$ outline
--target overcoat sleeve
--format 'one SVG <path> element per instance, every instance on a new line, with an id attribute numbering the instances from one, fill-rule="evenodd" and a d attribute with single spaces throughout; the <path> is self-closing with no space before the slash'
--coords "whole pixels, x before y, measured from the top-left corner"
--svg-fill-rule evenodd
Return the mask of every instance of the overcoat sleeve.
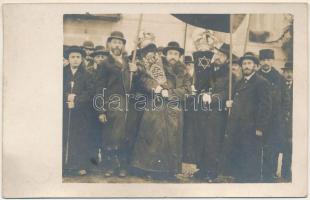
<path id="1" fill-rule="evenodd" d="M 95 89 L 95 96 L 98 97 L 98 96 L 103 97 L 97 99 L 96 103 L 98 107 L 98 108 L 102 108 L 100 109 L 96 109 L 99 115 L 100 114 L 106 113 L 106 106 L 107 98 L 105 94 L 104 96 L 104 88 L 107 88 L 108 75 L 108 71 L 106 69 L 104 64 L 102 64 L 98 69 L 98 71 L 95 78 L 94 91 Z"/>
<path id="2" fill-rule="evenodd" d="M 189 74 L 185 73 L 185 74 L 182 79 L 182 85 L 180 85 L 173 89 L 173 88 L 168 90 L 170 94 L 168 95 L 171 96 L 176 96 L 182 100 L 184 101 L 189 93 L 190 95 L 191 93 L 191 78 Z"/>
<path id="3" fill-rule="evenodd" d="M 91 75 L 91 74 L 86 71 L 85 71 L 83 75 L 83 88 L 82 86 L 81 91 L 75 98 L 75 102 L 76 106 L 79 106 L 84 105 L 90 103 L 94 94 L 94 84 L 93 79 Z"/>
<path id="4" fill-rule="evenodd" d="M 264 133 L 270 120 L 271 114 L 272 100 L 270 88 L 268 84 L 270 84 L 265 80 L 260 80 L 258 83 L 257 87 L 257 91 L 256 95 L 257 99 L 257 105 L 256 124 L 256 129 L 261 131 Z"/>

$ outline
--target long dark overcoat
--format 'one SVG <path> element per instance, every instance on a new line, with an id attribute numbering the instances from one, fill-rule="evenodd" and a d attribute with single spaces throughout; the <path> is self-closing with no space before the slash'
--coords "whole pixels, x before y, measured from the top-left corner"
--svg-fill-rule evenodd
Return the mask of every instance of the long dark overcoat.
<path id="1" fill-rule="evenodd" d="M 106 148 L 122 148 L 128 138 L 127 127 L 128 112 L 129 108 L 128 101 L 125 94 L 130 95 L 130 74 L 128 65 L 128 61 L 124 56 L 122 64 L 110 55 L 109 55 L 107 59 L 98 67 L 96 83 L 96 95 L 104 95 L 104 106 L 105 110 L 97 111 L 100 113 L 98 114 L 105 113 L 107 117 L 107 122 L 102 125 L 102 145 Z"/>
<path id="2" fill-rule="evenodd" d="M 225 140 L 224 152 L 226 161 L 222 162 L 221 169 L 224 169 L 223 174 L 233 176 L 239 181 L 252 182 L 260 181 L 262 174 L 262 138 L 256 135 L 256 130 L 260 130 L 265 133 L 268 126 L 271 114 L 271 97 L 268 85 L 268 81 L 255 73 L 248 81 L 242 80 L 237 84 L 233 94 L 233 104 L 228 121 L 227 137 Z"/>
<path id="3" fill-rule="evenodd" d="M 285 90 L 285 79 L 277 70 L 272 67 L 269 73 L 265 73 L 261 70 L 257 73 L 266 79 L 269 83 L 269 87 L 271 91 L 272 101 L 272 115 L 267 128 L 266 133 L 264 136 L 264 168 L 263 172 L 264 174 L 265 180 L 272 180 L 276 172 L 278 156 L 285 141 L 284 118 L 284 110 L 289 100 L 287 94 Z"/>
<path id="4" fill-rule="evenodd" d="M 90 131 L 90 111 L 91 99 L 94 92 L 92 79 L 90 74 L 86 71 L 82 65 L 78 67 L 78 69 L 74 75 L 72 73 L 69 65 L 63 68 L 63 159 L 63 163 L 64 169 L 72 169 L 76 170 L 83 169 L 89 169 L 91 165 L 90 159 L 95 156 L 94 142 L 94 137 Z M 69 121 L 69 110 L 67 104 L 67 98 L 69 93 L 71 93 L 71 84 L 72 80 L 74 83 L 72 93 L 76 94 L 75 101 L 75 106 L 70 112 L 70 124 Z M 65 161 L 67 138 L 69 146 L 68 150 L 68 162 L 66 165 Z M 69 129 L 69 135 L 67 134 Z"/>
<path id="5" fill-rule="evenodd" d="M 201 148 L 200 157 L 197 164 L 199 169 L 206 172 L 211 176 L 215 176 L 218 172 L 218 163 L 222 147 L 223 138 L 225 133 L 227 113 L 225 109 L 225 103 L 228 98 L 228 86 L 229 82 L 228 77 L 228 66 L 226 65 L 221 66 L 218 70 L 215 70 L 215 66 L 212 64 L 210 72 L 209 84 L 212 91 L 212 101 L 211 105 L 206 107 L 210 110 L 199 113 L 205 125 L 205 129 L 200 131 L 200 136 L 199 140 L 202 146 Z"/>

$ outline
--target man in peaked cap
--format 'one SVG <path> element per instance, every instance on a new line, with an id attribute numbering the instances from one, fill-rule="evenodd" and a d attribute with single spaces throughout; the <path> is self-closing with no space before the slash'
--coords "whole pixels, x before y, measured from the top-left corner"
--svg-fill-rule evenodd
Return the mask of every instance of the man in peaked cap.
<path id="1" fill-rule="evenodd" d="M 63 140 L 64 158 L 63 163 L 64 175 L 70 174 L 83 175 L 92 169 L 91 160 L 92 156 L 95 156 L 95 149 L 92 142 L 92 134 L 90 134 L 89 114 L 89 110 L 88 106 L 91 105 L 91 99 L 93 92 L 93 84 L 89 74 L 85 69 L 83 65 L 83 59 L 86 55 L 83 49 L 77 46 L 70 46 L 65 53 L 65 58 L 69 60 L 69 64 L 63 68 L 63 136 Z"/>
<path id="2" fill-rule="evenodd" d="M 283 114 L 284 106 L 287 105 L 287 101 L 288 101 L 285 88 L 285 79 L 274 67 L 274 61 L 275 57 L 274 54 L 274 50 L 270 49 L 263 49 L 259 51 L 259 56 L 261 68 L 257 73 L 269 81 L 269 89 L 271 90 L 272 100 L 272 116 L 269 122 L 268 127 L 264 136 L 264 166 L 263 171 L 264 177 L 264 181 L 269 182 L 275 181 L 278 158 L 283 142 Z"/>
<path id="3" fill-rule="evenodd" d="M 226 107 L 231 109 L 228 119 L 228 125 L 225 139 L 226 143 L 224 150 L 225 159 L 222 160 L 221 169 L 223 174 L 234 177 L 237 182 L 260 182 L 262 177 L 261 171 L 262 169 L 262 138 L 266 133 L 271 114 L 271 98 L 270 91 L 268 87 L 268 81 L 264 78 L 258 75 L 255 68 L 258 63 L 257 58 L 251 53 L 247 53 L 240 58 L 240 63 L 243 70 L 243 78 L 234 87 L 232 101 L 226 101 Z"/>
<path id="4" fill-rule="evenodd" d="M 127 123 L 130 116 L 128 116 L 128 110 L 126 106 L 128 102 L 127 100 L 127 94 L 131 94 L 132 90 L 130 81 L 130 74 L 133 73 L 133 78 L 135 78 L 135 72 L 137 71 L 137 67 L 135 64 L 129 63 L 127 58 L 123 55 L 125 48 L 126 41 L 122 32 L 118 31 L 113 31 L 107 39 L 107 45 L 110 52 L 107 58 L 98 69 L 96 89 L 98 95 L 104 96 L 104 98 L 110 102 L 103 102 L 102 107 L 97 109 L 98 113 L 98 118 L 103 125 L 101 130 L 102 136 L 102 146 L 104 154 L 104 158 L 105 176 L 110 177 L 108 176 L 116 175 L 123 177 L 127 176 L 128 156 L 128 151 L 127 146 L 128 136 Z M 118 101 L 112 100 L 116 94 L 121 99 Z"/>

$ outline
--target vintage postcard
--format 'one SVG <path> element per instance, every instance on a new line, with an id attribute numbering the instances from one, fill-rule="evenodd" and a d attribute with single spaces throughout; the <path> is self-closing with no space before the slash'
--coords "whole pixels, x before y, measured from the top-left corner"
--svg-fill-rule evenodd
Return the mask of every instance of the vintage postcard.
<path id="1" fill-rule="evenodd" d="M 197 197 L 307 197 L 308 165 L 308 67 L 308 5 L 304 3 L 220 3 L 185 3 L 172 4 L 123 3 L 10 4 L 3 4 L 3 59 L 3 193 L 5 197 Z"/>

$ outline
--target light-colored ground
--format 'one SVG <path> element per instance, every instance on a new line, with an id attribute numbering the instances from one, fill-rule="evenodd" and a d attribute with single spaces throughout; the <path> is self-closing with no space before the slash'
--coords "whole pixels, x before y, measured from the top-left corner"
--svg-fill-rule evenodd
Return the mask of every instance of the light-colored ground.
<path id="1" fill-rule="evenodd" d="M 77 176 L 65 177 L 63 178 L 63 182 L 74 183 L 172 183 L 170 182 L 177 183 L 184 183 L 199 182 L 193 178 L 189 178 L 193 173 L 197 171 L 197 169 L 195 165 L 186 163 L 183 163 L 182 168 L 182 170 L 183 174 L 181 174 L 177 175 L 177 179 L 176 181 L 172 181 L 156 180 L 144 177 L 130 176 L 128 176 L 124 178 L 120 178 L 116 176 L 112 177 L 104 177 L 103 172 L 98 172 L 81 176 Z"/>

